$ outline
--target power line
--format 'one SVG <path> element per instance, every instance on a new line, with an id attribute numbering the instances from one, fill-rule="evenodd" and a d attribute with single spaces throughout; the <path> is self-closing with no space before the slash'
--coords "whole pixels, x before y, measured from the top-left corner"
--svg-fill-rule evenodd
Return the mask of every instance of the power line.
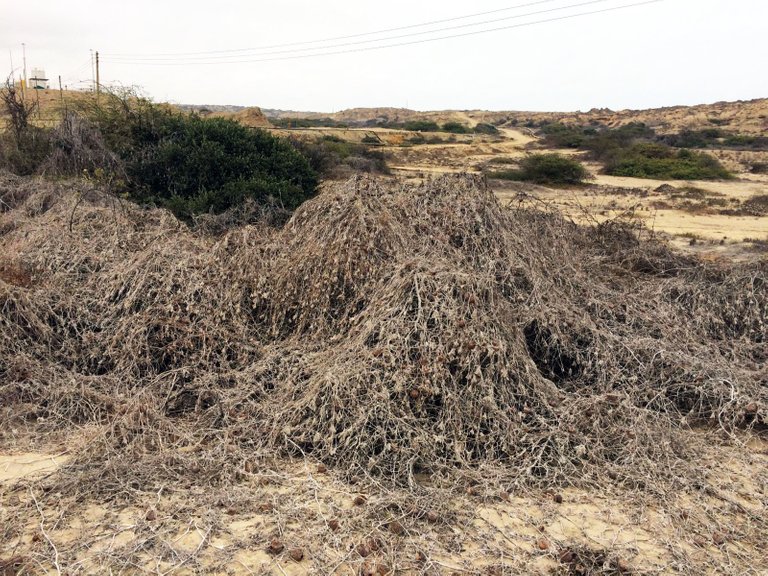
<path id="1" fill-rule="evenodd" d="M 206 51 L 148 54 L 143 54 L 149 56 L 194 56 L 210 54 L 245 52 L 258 51 L 271 49 L 330 42 L 393 32 L 444 23 L 487 15 L 522 8 L 555 2 L 560 0 L 540 0 L 482 12 L 460 16 L 401 26 L 362 33 L 311 40 L 262 46 L 258 47 Z M 143 55 L 138 53 L 104 53 L 103 56 L 116 56 L 137 57 Z"/>
<path id="2" fill-rule="evenodd" d="M 377 39 L 372 39 L 341 43 L 320 47 L 298 48 L 253 54 L 257 57 L 306 52 L 317 50 L 325 50 L 350 46 L 368 44 L 430 34 L 471 27 L 478 26 L 554 12 L 607 2 L 612 0 L 588 0 L 583 2 L 554 8 L 509 16 L 472 23 L 468 23 L 418 32 L 414 32 Z M 212 56 L 164 57 L 157 56 L 155 57 L 137 58 L 112 57 L 111 61 L 116 62 L 124 60 L 154 62 L 158 61 L 169 62 L 185 61 L 194 62 L 201 60 L 223 61 L 238 57 L 250 56 L 216 55 Z"/>
<path id="3" fill-rule="evenodd" d="M 370 51 L 439 41 L 531 26 L 615 11 L 647 5 L 663 2 L 665 0 L 645 0 L 645 1 L 619 6 L 584 12 L 517 24 L 444 36 L 376 46 L 372 46 L 318 53 L 243 60 L 210 61 L 174 62 L 160 62 L 156 61 L 146 62 L 135 60 L 121 60 L 103 59 L 115 65 L 166 66 L 213 65 L 254 63 L 292 60 Z"/>

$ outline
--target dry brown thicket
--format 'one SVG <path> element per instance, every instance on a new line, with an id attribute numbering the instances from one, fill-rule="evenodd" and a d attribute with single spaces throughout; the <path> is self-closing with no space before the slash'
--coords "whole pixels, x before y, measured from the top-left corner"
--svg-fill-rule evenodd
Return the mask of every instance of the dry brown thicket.
<path id="1" fill-rule="evenodd" d="M 467 176 L 444 176 L 417 187 L 358 178 L 330 187 L 300 207 L 282 228 L 250 224 L 213 235 L 184 225 L 167 212 L 120 202 L 91 183 L 45 181 L 1 175 L 0 186 L 0 431 L 27 426 L 43 432 L 89 425 L 100 429 L 93 442 L 58 473 L 58 491 L 88 491 L 102 498 L 116 498 L 169 481 L 207 485 L 234 482 L 272 455 L 307 455 L 354 477 L 368 476 L 387 483 L 415 486 L 418 473 L 480 482 L 492 477 L 507 489 L 528 486 L 616 484 L 650 492 L 700 478 L 691 426 L 703 425 L 729 431 L 746 426 L 765 434 L 768 402 L 766 264 L 732 266 L 708 264 L 675 252 L 619 222 L 583 228 L 550 211 L 500 204 L 481 180 Z"/>

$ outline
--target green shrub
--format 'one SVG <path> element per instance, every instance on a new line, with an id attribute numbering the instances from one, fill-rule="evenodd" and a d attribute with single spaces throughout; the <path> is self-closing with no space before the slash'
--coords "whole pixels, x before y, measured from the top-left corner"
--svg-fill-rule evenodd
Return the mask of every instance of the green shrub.
<path id="1" fill-rule="evenodd" d="M 325 118 L 270 118 L 269 121 L 273 126 L 281 128 L 298 128 L 321 127 L 335 127 L 342 128 L 347 125 L 327 117 Z"/>
<path id="2" fill-rule="evenodd" d="M 308 161 L 288 141 L 279 139 L 262 130 L 248 128 L 232 120 L 179 113 L 167 106 L 154 104 L 127 92 L 126 94 L 105 95 L 99 103 L 89 102 L 83 111 L 100 130 L 107 145 L 123 162 L 128 184 L 127 195 L 134 201 L 167 207 L 181 218 L 187 219 L 196 214 L 206 212 L 220 213 L 248 199 L 261 203 L 275 203 L 290 211 L 316 193 L 317 178 Z"/>
<path id="3" fill-rule="evenodd" d="M 709 128 L 701 130 L 694 130 L 686 129 L 676 134 L 672 134 L 660 136 L 658 140 L 673 147 L 682 148 L 705 148 L 718 142 L 723 135 L 723 131 L 718 128 Z"/>
<path id="4" fill-rule="evenodd" d="M 643 178 L 688 180 L 705 179 L 726 179 L 731 177 L 730 173 L 723 167 L 717 159 L 709 155 L 684 149 L 676 151 L 668 146 L 656 143 L 642 143 L 619 151 L 609 158 L 605 167 L 605 174 Z"/>
<path id="5" fill-rule="evenodd" d="M 596 160 L 603 160 L 617 149 L 626 148 L 636 141 L 650 139 L 655 136 L 654 131 L 642 123 L 632 123 L 616 128 L 602 128 L 566 125 L 559 123 L 545 124 L 541 129 L 544 142 L 547 146 L 559 148 L 578 148 L 590 151 L 590 157 Z"/>
<path id="6" fill-rule="evenodd" d="M 437 123 L 433 121 L 415 120 L 413 121 L 408 121 L 400 125 L 392 125 L 392 127 L 400 127 L 405 130 L 423 132 L 434 132 L 439 131 L 439 127 Z"/>
<path id="7" fill-rule="evenodd" d="M 586 169 L 578 160 L 559 154 L 533 154 L 521 160 L 519 169 L 494 172 L 488 174 L 492 177 L 503 179 L 532 182 L 539 184 L 580 184 L 590 177 L 589 173 Z"/>
<path id="8" fill-rule="evenodd" d="M 486 123 L 479 123 L 473 128 L 473 132 L 477 134 L 494 135 L 498 135 L 499 131 L 497 127 L 492 124 Z"/>
<path id="9" fill-rule="evenodd" d="M 303 156 L 307 158 L 312 169 L 323 176 L 333 177 L 338 168 L 347 167 L 357 171 L 376 172 L 385 174 L 389 173 L 384 152 L 366 143 L 358 143 L 346 141 L 334 136 L 325 136 L 317 140 L 292 139 L 291 143 Z M 376 139 L 377 144 L 381 143 Z"/>
<path id="10" fill-rule="evenodd" d="M 584 129 L 580 127 L 569 126 L 559 123 L 547 124 L 541 129 L 544 136 L 544 141 L 547 146 L 558 148 L 578 148 L 584 145 L 587 138 Z"/>
<path id="11" fill-rule="evenodd" d="M 725 147 L 744 148 L 754 150 L 768 150 L 768 137 L 764 136 L 757 136 L 734 134 L 730 134 L 725 137 L 723 144 Z"/>
<path id="12" fill-rule="evenodd" d="M 457 122 L 447 122 L 442 125 L 441 130 L 445 132 L 456 134 L 468 134 L 472 132 L 467 126 L 461 123 Z"/>

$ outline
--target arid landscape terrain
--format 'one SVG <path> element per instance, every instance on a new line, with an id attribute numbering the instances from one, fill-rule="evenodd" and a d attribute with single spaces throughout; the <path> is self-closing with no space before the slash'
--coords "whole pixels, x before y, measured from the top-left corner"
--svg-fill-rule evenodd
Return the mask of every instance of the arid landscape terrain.
<path id="1" fill-rule="evenodd" d="M 207 118 L 230 119 L 289 141 L 324 169 L 317 193 L 290 213 L 231 209 L 193 217 L 129 198 L 122 172 L 88 169 L 80 176 L 0 172 L 0 576 L 23 574 L 400 574 L 541 575 L 768 574 L 768 153 L 753 139 L 768 136 L 768 99 L 652 110 L 563 113 L 355 109 L 329 114 L 212 106 L 167 106 Z M 662 179 L 612 175 L 581 146 L 552 146 L 547 127 L 612 130 L 643 124 L 659 139 L 718 128 L 701 149 L 729 170 L 728 178 Z M 508 169 L 541 152 L 580 160 L 589 175 L 577 184 L 531 182 L 509 177 Z M 41 90 L 35 126 L 50 127 L 91 95 Z M 109 158 L 99 139 L 83 128 L 76 145 Z"/>

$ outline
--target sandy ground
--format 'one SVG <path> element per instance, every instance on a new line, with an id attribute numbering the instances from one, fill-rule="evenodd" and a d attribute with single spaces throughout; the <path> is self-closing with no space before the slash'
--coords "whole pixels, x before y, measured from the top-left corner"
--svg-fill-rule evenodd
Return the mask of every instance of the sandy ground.
<path id="1" fill-rule="evenodd" d="M 241 483 L 230 487 L 168 486 L 105 502 L 89 494 L 85 485 L 77 498 L 55 493 L 71 463 L 60 444 L 47 451 L 0 454 L 0 481 L 0 565 L 7 574 L 263 574 L 286 575 L 321 574 L 564 574 L 595 562 L 612 570 L 598 573 L 768 574 L 768 560 L 759 548 L 766 535 L 756 535 L 755 519 L 765 517 L 768 500 L 768 442 L 743 434 L 726 450 L 710 446 L 712 438 L 703 437 L 701 460 L 705 466 L 707 487 L 657 493 L 618 489 L 598 491 L 571 488 L 513 494 L 433 489 L 424 493 L 396 491 L 369 481 L 352 484 L 309 460 L 279 461 L 245 474 Z"/>

